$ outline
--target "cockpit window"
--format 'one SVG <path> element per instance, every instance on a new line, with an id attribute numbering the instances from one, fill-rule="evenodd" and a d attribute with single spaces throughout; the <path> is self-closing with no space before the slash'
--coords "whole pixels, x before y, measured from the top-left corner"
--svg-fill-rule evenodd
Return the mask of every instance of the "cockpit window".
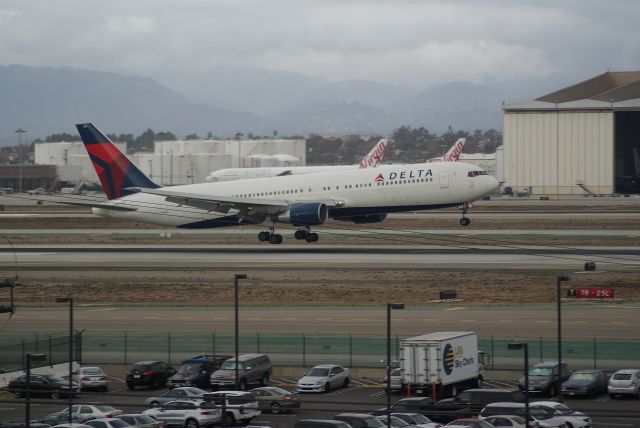
<path id="1" fill-rule="evenodd" d="M 483 175 L 488 175 L 486 171 L 481 170 L 479 171 L 469 171 L 468 173 L 468 177 L 473 177 Z"/>

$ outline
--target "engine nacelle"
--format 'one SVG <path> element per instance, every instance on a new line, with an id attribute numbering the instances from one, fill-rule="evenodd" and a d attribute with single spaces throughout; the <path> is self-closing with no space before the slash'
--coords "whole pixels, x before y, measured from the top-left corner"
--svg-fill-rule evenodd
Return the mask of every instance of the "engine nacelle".
<path id="1" fill-rule="evenodd" d="M 328 207 L 323 203 L 313 203 L 301 203 L 291 206 L 288 213 L 288 216 L 283 216 L 283 220 L 289 219 L 288 220 L 293 226 L 312 226 L 324 224 L 328 218 Z"/>
<path id="2" fill-rule="evenodd" d="M 374 223 L 383 222 L 387 217 L 387 213 L 381 213 L 379 214 L 373 214 L 356 216 L 348 217 L 344 217 L 336 218 L 336 220 L 347 221 L 352 221 L 356 224 L 361 224 Z"/>

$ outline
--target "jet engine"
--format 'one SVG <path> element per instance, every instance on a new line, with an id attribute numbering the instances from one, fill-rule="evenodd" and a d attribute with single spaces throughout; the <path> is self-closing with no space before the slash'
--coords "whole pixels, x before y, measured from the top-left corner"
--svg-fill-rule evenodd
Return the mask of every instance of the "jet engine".
<path id="1" fill-rule="evenodd" d="M 291 206 L 287 214 L 283 216 L 280 216 L 280 219 L 288 222 L 295 226 L 312 226 L 324 224 L 328 217 L 328 209 L 326 204 L 313 202 L 314 203 L 300 203 Z"/>

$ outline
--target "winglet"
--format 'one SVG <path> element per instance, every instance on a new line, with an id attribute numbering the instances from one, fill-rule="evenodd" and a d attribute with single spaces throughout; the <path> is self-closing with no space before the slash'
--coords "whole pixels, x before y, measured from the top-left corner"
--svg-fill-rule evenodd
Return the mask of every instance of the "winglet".
<path id="1" fill-rule="evenodd" d="M 91 123 L 76 125 L 102 186 L 109 200 L 135 193 L 127 189 L 135 187 L 142 188 L 159 188 L 160 186 L 156 184 L 146 176 L 103 134 Z"/>

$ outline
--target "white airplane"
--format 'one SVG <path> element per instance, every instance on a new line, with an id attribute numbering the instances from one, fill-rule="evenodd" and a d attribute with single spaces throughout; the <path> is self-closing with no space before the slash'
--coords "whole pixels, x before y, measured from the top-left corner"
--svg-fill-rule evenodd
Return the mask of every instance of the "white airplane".
<path id="1" fill-rule="evenodd" d="M 451 147 L 442 157 L 431 158 L 428 162 L 457 162 L 459 159 L 463 149 L 466 142 L 466 138 L 459 138 Z"/>
<path id="2" fill-rule="evenodd" d="M 388 146 L 388 139 L 381 139 L 367 155 L 366 154 L 358 165 L 309 166 L 285 167 L 267 167 L 245 168 L 228 168 L 215 171 L 206 177 L 206 181 L 212 182 L 216 182 L 236 180 L 292 175 L 315 173 L 340 170 L 349 170 L 357 167 L 362 169 L 370 167 L 376 167 L 381 161 Z"/>
<path id="3" fill-rule="evenodd" d="M 299 228 L 295 233 L 295 238 L 313 242 L 318 241 L 318 234 L 311 231 L 311 227 L 323 224 L 330 218 L 358 223 L 371 223 L 384 221 L 388 213 L 462 206 L 461 225 L 467 226 L 471 221 L 466 216 L 470 203 L 497 189 L 498 181 L 477 166 L 459 162 L 445 162 L 425 164 L 383 165 L 375 169 L 354 169 L 330 172 L 217 183 L 205 183 L 160 187 L 143 174 L 115 145 L 91 123 L 76 125 L 108 199 L 102 203 L 86 203 L 96 215 L 180 228 L 209 228 L 248 224 L 265 224 L 268 230 L 259 233 L 258 240 L 280 245 L 283 239 L 275 230 L 275 223 L 291 224 Z"/>

